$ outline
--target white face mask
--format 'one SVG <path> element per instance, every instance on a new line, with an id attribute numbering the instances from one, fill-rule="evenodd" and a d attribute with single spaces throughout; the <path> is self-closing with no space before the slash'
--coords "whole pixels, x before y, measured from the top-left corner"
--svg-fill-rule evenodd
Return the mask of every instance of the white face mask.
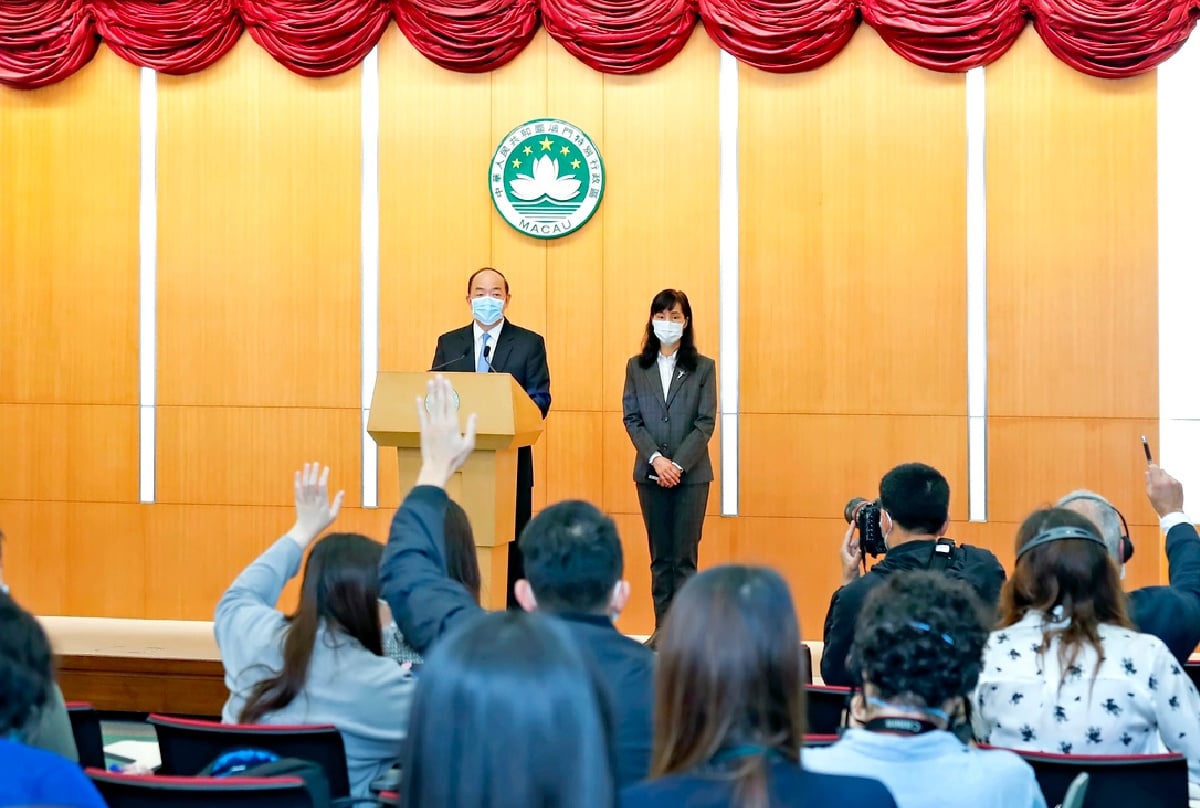
<path id="1" fill-rule="evenodd" d="M 653 332 L 662 344 L 668 346 L 673 345 L 681 339 L 684 329 L 683 323 L 666 320 L 652 320 L 652 326 Z"/>

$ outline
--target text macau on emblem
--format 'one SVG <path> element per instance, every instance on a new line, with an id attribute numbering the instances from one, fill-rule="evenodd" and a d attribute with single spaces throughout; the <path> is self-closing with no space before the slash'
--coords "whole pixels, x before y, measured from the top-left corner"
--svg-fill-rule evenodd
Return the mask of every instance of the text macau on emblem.
<path id="1" fill-rule="evenodd" d="M 559 238 L 579 229 L 592 217 L 601 202 L 604 185 L 604 169 L 599 151 L 586 133 L 567 121 L 543 118 L 531 120 L 513 129 L 501 142 L 494 153 L 489 177 L 494 205 L 504 220 L 515 229 L 530 236 L 543 239 Z"/>

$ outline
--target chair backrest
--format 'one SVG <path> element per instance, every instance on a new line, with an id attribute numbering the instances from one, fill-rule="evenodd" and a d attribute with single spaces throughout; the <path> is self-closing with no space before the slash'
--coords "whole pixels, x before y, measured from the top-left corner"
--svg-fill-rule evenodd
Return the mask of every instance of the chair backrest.
<path id="1" fill-rule="evenodd" d="M 1162 754 L 1117 756 L 1066 755 L 1017 751 L 1032 766 L 1047 804 L 1053 806 L 1064 802 L 1073 781 L 1081 773 L 1088 774 L 1088 784 L 1082 804 L 1083 808 L 1123 805 L 1145 808 L 1164 808 L 1188 805 L 1187 763 L 1181 754 Z"/>
<path id="2" fill-rule="evenodd" d="M 810 734 L 804 734 L 802 743 L 805 748 L 814 748 L 831 746 L 839 740 L 840 736 L 836 734 Z"/>
<path id="3" fill-rule="evenodd" d="M 106 764 L 100 718 L 98 713 L 91 704 L 84 702 L 67 702 L 66 707 L 80 763 L 83 767 L 105 768 Z"/>
<path id="4" fill-rule="evenodd" d="M 230 725 L 211 721 L 176 718 L 152 713 L 147 720 L 156 728 L 162 763 L 159 773 L 169 775 L 195 775 L 225 752 L 251 748 L 268 750 L 286 758 L 293 758 L 315 762 L 324 769 L 329 782 L 331 797 L 336 798 L 348 796 L 350 790 L 344 743 L 340 733 L 334 726 Z"/>
<path id="5" fill-rule="evenodd" d="M 86 772 L 110 808 L 160 808 L 167 806 L 186 808 L 324 808 L 315 803 L 302 779 L 297 777 L 253 778 L 215 778 L 111 773 L 89 768 Z"/>
<path id="6" fill-rule="evenodd" d="M 1184 669 L 1186 673 L 1195 685 L 1200 689 L 1200 661 L 1190 659 L 1184 666 Z"/>
<path id="7" fill-rule="evenodd" d="M 847 701 L 852 689 L 846 687 L 807 685 L 808 732 L 817 735 L 837 734 L 842 726 L 842 715 L 847 706 Z"/>

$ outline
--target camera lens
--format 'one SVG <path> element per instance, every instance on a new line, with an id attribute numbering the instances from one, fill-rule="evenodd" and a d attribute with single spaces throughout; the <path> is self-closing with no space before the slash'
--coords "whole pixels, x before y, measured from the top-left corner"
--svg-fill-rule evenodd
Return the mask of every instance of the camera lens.
<path id="1" fill-rule="evenodd" d="M 849 500 L 844 509 L 844 518 L 847 523 L 852 522 L 858 509 L 869 502 L 866 498 L 856 497 Z"/>

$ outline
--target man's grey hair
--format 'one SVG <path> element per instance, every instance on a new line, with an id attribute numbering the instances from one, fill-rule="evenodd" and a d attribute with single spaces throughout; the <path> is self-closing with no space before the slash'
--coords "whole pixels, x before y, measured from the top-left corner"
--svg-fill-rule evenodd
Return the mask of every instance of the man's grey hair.
<path id="1" fill-rule="evenodd" d="M 1064 496 L 1056 503 L 1056 507 L 1066 508 L 1076 512 L 1092 521 L 1098 529 L 1111 557 L 1119 566 L 1122 562 L 1120 551 L 1120 541 L 1123 531 L 1121 519 L 1117 508 L 1105 498 L 1097 493 L 1084 489 L 1078 489 Z"/>

